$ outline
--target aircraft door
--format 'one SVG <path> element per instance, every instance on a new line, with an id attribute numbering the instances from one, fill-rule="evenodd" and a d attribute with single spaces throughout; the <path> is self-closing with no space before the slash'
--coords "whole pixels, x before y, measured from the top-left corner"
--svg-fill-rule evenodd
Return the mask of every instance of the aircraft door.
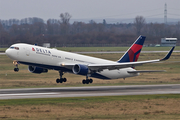
<path id="1" fill-rule="evenodd" d="M 30 48 L 28 47 L 26 47 L 26 55 L 29 56 L 30 56 Z"/>

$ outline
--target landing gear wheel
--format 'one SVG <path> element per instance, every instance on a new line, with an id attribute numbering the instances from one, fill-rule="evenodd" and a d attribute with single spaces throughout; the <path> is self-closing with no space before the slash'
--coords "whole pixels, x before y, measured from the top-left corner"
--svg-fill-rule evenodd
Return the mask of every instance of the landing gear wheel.
<path id="1" fill-rule="evenodd" d="M 62 78 L 60 79 L 56 79 L 56 83 L 62 83 L 67 81 L 67 79 L 66 78 Z"/>
<path id="2" fill-rule="evenodd" d="M 86 81 L 86 84 L 89 84 L 90 82 L 88 78 Z"/>
<path id="3" fill-rule="evenodd" d="M 58 81 L 61 83 L 63 83 L 63 79 L 62 78 Z"/>
<path id="4" fill-rule="evenodd" d="M 88 82 L 93 83 L 93 80 L 91 79 L 88 80 L 90 81 Z"/>
<path id="5" fill-rule="evenodd" d="M 56 83 L 59 83 L 59 79 L 56 79 Z"/>
<path id="6" fill-rule="evenodd" d="M 19 68 L 14 68 L 14 71 L 17 72 L 19 71 Z"/>
<path id="7" fill-rule="evenodd" d="M 86 79 L 82 80 L 83 85 L 84 84 L 88 84 L 93 82 L 93 80 L 91 79 L 87 79 L 85 80 Z"/>
<path id="8" fill-rule="evenodd" d="M 83 80 L 82 83 L 85 84 L 86 84 L 86 80 Z"/>
<path id="9" fill-rule="evenodd" d="M 68 80 L 65 78 L 63 78 L 63 82 L 66 82 Z"/>

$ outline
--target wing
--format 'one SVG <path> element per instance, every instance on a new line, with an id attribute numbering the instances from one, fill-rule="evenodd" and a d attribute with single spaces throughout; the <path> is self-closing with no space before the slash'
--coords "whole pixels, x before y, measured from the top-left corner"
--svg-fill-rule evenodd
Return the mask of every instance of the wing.
<path id="1" fill-rule="evenodd" d="M 142 61 L 136 62 L 131 62 L 121 63 L 107 64 L 89 64 L 88 67 L 90 70 L 101 71 L 104 69 L 114 70 L 115 69 L 120 69 L 129 67 L 133 67 L 138 66 L 149 63 L 153 63 L 167 60 L 168 59 L 169 59 L 175 47 L 172 47 L 171 49 L 164 58 L 155 60 Z"/>

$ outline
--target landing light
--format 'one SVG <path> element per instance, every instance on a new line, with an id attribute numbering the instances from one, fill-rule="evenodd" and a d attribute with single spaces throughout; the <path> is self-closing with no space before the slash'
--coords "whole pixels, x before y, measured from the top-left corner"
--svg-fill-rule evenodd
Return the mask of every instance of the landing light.
<path id="1" fill-rule="evenodd" d="M 15 65 L 18 65 L 18 62 L 17 61 L 13 61 L 14 66 Z"/>

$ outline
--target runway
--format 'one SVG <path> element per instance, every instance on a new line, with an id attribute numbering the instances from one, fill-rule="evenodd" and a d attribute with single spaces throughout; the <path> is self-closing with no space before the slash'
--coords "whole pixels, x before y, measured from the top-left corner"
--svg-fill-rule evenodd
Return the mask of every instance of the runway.
<path id="1" fill-rule="evenodd" d="M 81 87 L 66 87 L 46 88 L 33 88 L 13 89 L 0 89 L 0 99 L 15 99 L 34 98 L 52 98 L 71 97 L 79 97 L 98 96 L 111 96 L 138 95 L 160 94 L 180 94 L 180 85 L 178 84 L 168 84 L 166 85 L 138 85 L 118 86 L 101 86 Z"/>
<path id="2" fill-rule="evenodd" d="M 0 53 L 0 55 L 5 55 L 5 53 Z"/>

